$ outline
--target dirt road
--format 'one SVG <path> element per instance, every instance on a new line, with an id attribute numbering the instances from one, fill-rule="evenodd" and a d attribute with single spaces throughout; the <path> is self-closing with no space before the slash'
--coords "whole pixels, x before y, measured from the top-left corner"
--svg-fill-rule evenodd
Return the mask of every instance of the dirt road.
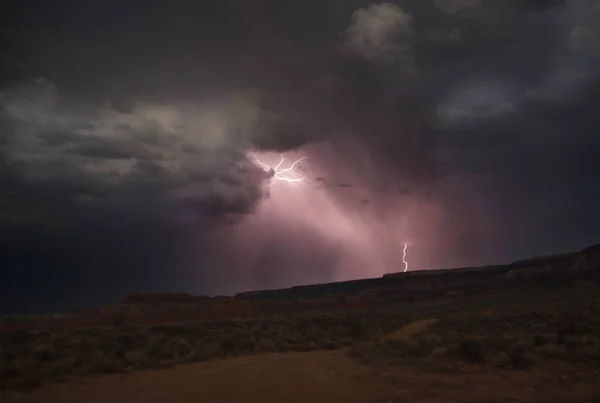
<path id="1" fill-rule="evenodd" d="M 376 368 L 364 366 L 354 362 L 342 351 L 328 352 L 273 354 L 230 359 L 187 365 L 168 370 L 135 372 L 126 376 L 114 375 L 59 384 L 50 384 L 25 395 L 4 395 L 0 400 L 4 403 L 189 403 L 205 402 L 216 403 L 282 403 L 373 403 L 418 402 L 432 403 L 465 402 L 537 402 L 541 403 L 568 402 L 600 402 L 598 376 L 591 373 L 579 373 L 567 367 L 546 368 L 542 371 L 522 372 L 499 372 L 483 368 L 468 368 L 460 372 L 436 372 L 421 366 L 414 367 Z"/>

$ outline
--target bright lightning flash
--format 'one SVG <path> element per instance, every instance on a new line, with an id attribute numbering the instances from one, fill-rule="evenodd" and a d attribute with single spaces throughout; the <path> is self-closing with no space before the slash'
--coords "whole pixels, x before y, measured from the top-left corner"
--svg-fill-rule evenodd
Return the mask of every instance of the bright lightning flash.
<path id="1" fill-rule="evenodd" d="M 286 160 L 282 154 L 280 160 L 278 164 L 273 168 L 263 162 L 254 155 L 255 161 L 267 172 L 273 172 L 273 179 L 292 183 L 304 181 L 306 178 L 294 170 L 295 166 L 307 158 L 303 157 L 295 161 L 287 168 L 280 168 Z"/>
<path id="2" fill-rule="evenodd" d="M 405 272 L 409 271 L 408 270 L 408 263 L 406 259 L 407 253 L 408 244 L 406 243 L 404 243 L 403 255 L 404 271 Z"/>

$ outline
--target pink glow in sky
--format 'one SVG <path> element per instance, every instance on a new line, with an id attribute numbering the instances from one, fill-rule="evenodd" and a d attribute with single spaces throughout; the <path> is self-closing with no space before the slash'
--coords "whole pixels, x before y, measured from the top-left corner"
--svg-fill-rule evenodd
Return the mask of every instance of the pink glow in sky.
<path id="1" fill-rule="evenodd" d="M 425 257 L 427 248 L 418 248 L 419 244 L 427 245 L 440 214 L 435 205 L 415 197 L 377 192 L 362 185 L 355 173 L 369 171 L 357 161 L 348 164 L 347 178 L 337 174 L 344 171 L 344 161 L 323 158 L 317 148 L 283 154 L 284 162 L 279 153 L 257 153 L 249 156 L 265 169 L 277 168 L 277 172 L 287 169 L 296 161 L 293 171 L 285 171 L 291 177 L 305 179 L 291 182 L 274 175 L 265 184 L 268 194 L 255 212 L 236 225 L 222 230 L 219 237 L 227 242 L 236 253 L 221 257 L 220 267 L 231 267 L 235 280 L 228 283 L 235 289 L 234 283 L 243 284 L 247 289 L 284 287 L 293 285 L 376 277 L 387 273 L 405 271 L 405 244 L 411 243 L 411 270 L 419 269 L 419 259 Z M 324 155 L 333 156 L 328 149 Z"/>

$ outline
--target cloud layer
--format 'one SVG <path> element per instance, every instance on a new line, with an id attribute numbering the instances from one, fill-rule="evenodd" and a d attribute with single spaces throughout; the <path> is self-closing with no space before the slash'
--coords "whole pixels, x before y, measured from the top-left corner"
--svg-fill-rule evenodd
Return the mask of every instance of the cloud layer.
<path id="1" fill-rule="evenodd" d="M 554 1 L 425 0 L 421 1 L 308 1 L 293 5 L 263 0 L 250 9 L 242 0 L 227 0 L 199 6 L 180 2 L 150 4 L 143 10 L 106 1 L 87 9 L 77 2 L 28 11 L 29 25 L 18 7 L 3 17 L 3 79 L 0 90 L 0 237 L 0 282 L 7 290 L 3 306 L 34 310 L 60 295 L 68 296 L 55 309 L 110 300 L 138 290 L 184 290 L 197 293 L 216 293 L 374 275 L 396 270 L 402 242 L 410 242 L 411 262 L 416 269 L 490 263 L 582 247 L 598 240 L 600 217 L 595 212 L 599 117 L 595 110 L 600 97 L 600 51 L 597 31 L 600 2 L 588 0 Z M 299 168 L 307 179 L 302 187 L 284 187 L 251 159 L 255 154 L 275 165 L 281 152 L 287 158 L 309 157 Z"/>

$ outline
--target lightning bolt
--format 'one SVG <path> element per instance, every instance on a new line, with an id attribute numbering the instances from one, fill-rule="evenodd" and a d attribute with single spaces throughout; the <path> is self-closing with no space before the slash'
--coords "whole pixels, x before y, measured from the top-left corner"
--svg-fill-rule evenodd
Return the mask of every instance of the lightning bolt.
<path id="1" fill-rule="evenodd" d="M 280 160 L 278 164 L 273 168 L 263 162 L 257 157 L 253 155 L 254 160 L 256 161 L 258 165 L 262 167 L 266 172 L 273 172 L 273 179 L 292 183 L 301 182 L 305 180 L 306 178 L 294 170 L 297 164 L 307 159 L 307 157 L 302 157 L 295 161 L 287 168 L 280 168 L 286 160 L 282 154 Z"/>
<path id="2" fill-rule="evenodd" d="M 408 244 L 406 243 L 404 243 L 403 256 L 403 261 L 405 268 L 404 267 L 404 272 L 407 272 L 408 270 L 408 263 L 406 259 L 407 253 Z"/>

